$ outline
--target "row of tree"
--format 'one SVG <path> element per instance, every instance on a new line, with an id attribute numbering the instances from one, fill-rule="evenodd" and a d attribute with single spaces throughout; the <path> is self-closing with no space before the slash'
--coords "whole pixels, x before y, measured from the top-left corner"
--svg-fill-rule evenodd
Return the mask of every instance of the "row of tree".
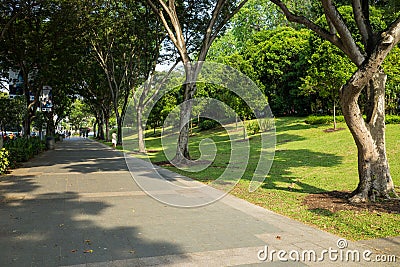
<path id="1" fill-rule="evenodd" d="M 118 127 L 118 143 L 122 142 L 121 134 L 128 101 L 134 90 L 148 78 L 154 76 L 156 63 L 165 60 L 183 63 L 187 82 L 179 89 L 179 103 L 185 103 L 180 110 L 181 131 L 174 160 L 178 164 L 187 162 L 190 158 L 188 146 L 189 140 L 189 125 L 184 123 L 192 112 L 191 100 L 198 92 L 199 86 L 194 82 L 202 67 L 197 61 L 214 59 L 237 67 L 264 87 L 265 92 L 276 114 L 309 112 L 312 108 L 319 109 L 318 101 L 335 102 L 338 97 L 343 114 L 356 142 L 359 155 L 359 186 L 354 192 L 353 201 L 363 201 L 379 196 L 389 197 L 394 190 L 386 154 L 384 134 L 385 94 L 389 89 L 390 99 L 394 99 L 398 89 L 398 81 L 391 78 L 386 88 L 387 74 L 399 72 L 394 67 L 398 61 L 398 45 L 400 38 L 400 14 L 395 0 L 353 1 L 351 6 L 343 6 L 348 2 L 339 0 L 303 1 L 300 6 L 299 1 L 259 0 L 178 0 L 115 1 L 111 0 L 37 0 L 27 1 L 10 0 L 1 2 L 0 68 L 6 77 L 9 69 L 19 70 L 22 74 L 27 108 L 24 120 L 25 134 L 29 133 L 30 125 L 35 118 L 40 92 L 44 84 L 53 86 L 54 112 L 59 120 L 68 114 L 73 100 L 77 95 L 81 96 L 94 114 L 99 137 L 108 139 L 110 116 L 115 115 Z M 145 105 L 150 91 L 144 90 L 144 97 L 137 99 L 137 120 L 140 124 L 141 107 Z M 54 114 L 46 113 L 48 132 L 54 131 Z M 231 29 L 212 46 L 214 42 L 228 28 Z M 392 50 L 394 51 L 384 66 L 384 61 Z M 385 74 L 383 66 L 389 69 Z M 32 93 L 35 100 L 30 100 Z"/>
<path id="2" fill-rule="evenodd" d="M 149 6 L 139 1 L 99 1 L 39 0 L 27 1 L 11 0 L 2 2 L 0 8 L 1 13 L 0 66 L 3 81 L 2 86 L 6 87 L 9 70 L 14 70 L 20 73 L 23 79 L 23 90 L 26 106 L 23 116 L 24 135 L 29 135 L 32 122 L 41 119 L 37 112 L 40 103 L 39 99 L 43 85 L 50 85 L 53 89 L 53 110 L 44 113 L 48 134 L 54 134 L 55 126 L 63 119 L 70 115 L 74 100 L 83 97 L 85 104 L 89 106 L 95 117 L 99 138 L 108 139 L 109 120 L 112 115 L 116 116 L 119 133 L 124 119 L 127 104 L 132 91 L 144 81 L 157 60 L 163 35 L 156 18 L 152 14 Z M 120 133 L 117 141 L 122 142 Z"/>

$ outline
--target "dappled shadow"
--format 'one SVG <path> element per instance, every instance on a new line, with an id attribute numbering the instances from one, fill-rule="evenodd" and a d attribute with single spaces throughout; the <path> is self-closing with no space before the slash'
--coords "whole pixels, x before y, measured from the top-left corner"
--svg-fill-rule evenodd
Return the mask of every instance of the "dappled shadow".
<path id="1" fill-rule="evenodd" d="M 31 192 L 38 188 L 39 187 L 35 182 L 35 176 L 31 175 L 17 176 L 19 175 L 3 175 L 5 176 L 0 176 L 0 202 L 5 199 L 7 194 L 10 193 L 16 194 L 17 193 L 24 193 Z"/>
<path id="2" fill-rule="evenodd" d="M 123 192 L 105 192 L 114 188 L 106 185 L 102 187 L 82 188 L 86 186 L 94 186 L 94 179 L 104 185 L 104 175 L 111 178 L 107 171 L 127 170 L 123 154 L 100 146 L 89 140 L 71 139 L 57 144 L 57 149 L 45 152 L 8 175 L 0 177 L 0 248 L 0 266 L 59 266 L 91 263 L 107 265 L 126 260 L 134 261 L 138 258 L 177 254 L 184 254 L 183 250 L 180 246 L 160 237 L 150 229 L 142 229 L 148 219 L 148 214 L 143 214 L 143 210 L 135 212 L 135 206 L 146 196 L 125 196 Z M 79 183 L 82 193 L 72 190 L 66 192 L 66 179 L 79 179 L 93 183 Z M 120 180 L 115 186 L 115 190 L 119 189 L 124 181 Z M 103 176 L 98 176 L 95 172 L 101 169 Z M 109 185 L 116 183 L 115 178 Z M 120 193 L 122 197 L 116 197 Z"/>
<path id="3" fill-rule="evenodd" d="M 115 200 L 107 200 L 84 198 L 73 192 L 66 194 L 41 194 L 32 199 L 11 201 L 0 204 L 0 247 L 1 245 L 0 256 L 2 266 L 55 266 L 99 262 L 113 261 L 143 257 L 183 253 L 179 247 L 168 242 L 159 241 L 150 239 L 135 226 L 135 217 L 131 210 L 118 210 L 113 206 L 120 203 Z"/>
<path id="4" fill-rule="evenodd" d="M 104 157 L 98 158 L 87 158 L 83 163 L 77 163 L 71 162 L 66 166 L 61 168 L 71 172 L 90 173 L 101 172 L 105 172 L 126 171 L 127 167 L 123 156 L 116 156 L 109 153 L 102 153 Z M 110 154 L 108 158 L 107 154 Z"/>
<path id="5" fill-rule="evenodd" d="M 101 145 L 94 141 L 82 138 L 72 138 L 70 139 L 66 139 L 62 142 L 57 142 L 55 150 L 50 150 L 43 153 L 39 156 L 24 164 L 22 168 L 28 169 L 33 168 L 50 173 L 56 171 L 64 170 L 67 172 L 89 173 L 102 172 L 127 171 L 127 167 L 125 163 L 124 156 L 122 152 L 115 151 L 107 147 L 98 147 Z"/>
<path id="6" fill-rule="evenodd" d="M 318 125 L 310 125 L 305 123 L 305 118 L 295 118 L 289 119 L 285 118 L 285 120 L 283 120 L 277 119 L 277 122 L 275 124 L 276 128 L 276 132 L 282 132 L 294 130 L 304 130 L 308 129 L 317 128 L 320 126 Z"/>
<path id="7" fill-rule="evenodd" d="M 275 152 L 275 156 L 273 164 L 268 176 L 264 183 L 263 188 L 271 189 L 275 189 L 293 192 L 312 193 L 324 192 L 324 189 L 302 182 L 300 178 L 295 176 L 294 171 L 291 169 L 302 167 L 310 168 L 317 167 L 325 167 L 327 168 L 341 164 L 342 157 L 332 154 L 312 151 L 308 149 L 288 150 L 290 149 L 277 149 Z"/>
<path id="8" fill-rule="evenodd" d="M 290 134 L 282 133 L 276 135 L 276 144 L 278 145 L 287 143 L 292 142 L 305 140 L 306 138 L 302 136 Z"/>

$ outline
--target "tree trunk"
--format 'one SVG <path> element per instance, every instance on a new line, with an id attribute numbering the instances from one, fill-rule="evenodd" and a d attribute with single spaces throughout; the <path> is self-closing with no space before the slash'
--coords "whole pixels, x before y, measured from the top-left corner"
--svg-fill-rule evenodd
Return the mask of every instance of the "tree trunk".
<path id="1" fill-rule="evenodd" d="M 28 136 L 30 132 L 31 120 L 29 112 L 29 110 L 23 120 L 23 136 Z"/>
<path id="2" fill-rule="evenodd" d="M 107 116 L 105 116 L 105 139 L 108 143 L 110 141 L 109 134 L 109 117 Z"/>
<path id="3" fill-rule="evenodd" d="M 200 72 L 202 66 L 201 63 L 196 63 L 194 64 L 188 63 L 185 64 L 186 78 L 185 84 L 183 85 L 184 93 L 184 103 L 182 103 L 180 113 L 180 130 L 177 147 L 176 153 L 175 157 L 173 161 L 178 164 L 184 163 L 190 160 L 189 147 L 189 135 L 190 127 L 189 123 L 190 121 L 193 103 L 190 101 L 193 97 L 197 89 L 195 81 L 197 80 L 198 73 Z"/>
<path id="4" fill-rule="evenodd" d="M 138 137 L 138 148 L 140 153 L 146 153 L 144 139 L 144 132 L 142 118 L 142 107 L 137 107 L 137 114 L 136 112 L 137 117 L 137 121 Z"/>
<path id="5" fill-rule="evenodd" d="M 117 145 L 122 145 L 122 127 L 123 121 L 121 117 L 119 116 L 117 116 Z"/>
<path id="6" fill-rule="evenodd" d="M 188 123 L 190 119 L 192 108 L 192 102 L 185 102 L 181 105 L 180 116 L 180 125 L 181 129 L 179 135 L 176 154 L 174 161 L 174 162 L 179 163 L 183 163 L 188 160 L 190 160 L 189 147 L 188 148 L 189 138 L 189 123 Z"/>
<path id="7" fill-rule="evenodd" d="M 235 117 L 235 121 L 236 131 L 238 128 L 238 116 L 236 113 Z"/>
<path id="8" fill-rule="evenodd" d="M 98 131 L 97 138 L 100 140 L 105 140 L 104 133 L 104 121 L 102 120 L 100 120 L 98 124 Z"/>
<path id="9" fill-rule="evenodd" d="M 335 132 L 337 128 L 336 115 L 336 103 L 334 99 L 333 106 L 334 104 L 333 109 L 333 116 L 334 130 Z"/>
<path id="10" fill-rule="evenodd" d="M 378 71 L 372 78 L 366 88 L 371 94 L 373 107 L 368 109 L 367 117 L 364 121 L 358 102 L 359 95 L 358 90 L 354 90 L 354 83 L 349 83 L 344 86 L 341 91 L 341 102 L 344 116 L 347 124 L 352 134 L 358 149 L 358 163 L 359 183 L 350 200 L 353 202 L 361 202 L 374 201 L 376 197 L 390 198 L 390 193 L 395 195 L 393 181 L 391 177 L 385 146 L 385 89 L 386 75 L 382 72 Z"/>
<path id="11" fill-rule="evenodd" d="M 93 125 L 93 138 L 96 138 L 97 137 L 96 133 L 97 125 L 98 123 L 96 118 L 96 121 Z"/>

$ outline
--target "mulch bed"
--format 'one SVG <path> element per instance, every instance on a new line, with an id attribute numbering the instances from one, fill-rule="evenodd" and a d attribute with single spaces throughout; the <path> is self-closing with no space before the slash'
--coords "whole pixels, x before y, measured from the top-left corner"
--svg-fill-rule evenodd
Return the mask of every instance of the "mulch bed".
<path id="1" fill-rule="evenodd" d="M 338 131 L 345 130 L 345 128 L 338 128 L 334 129 L 332 128 L 328 128 L 330 129 L 325 129 L 324 132 L 327 133 L 334 132 Z"/>
<path id="2" fill-rule="evenodd" d="M 178 164 L 178 166 L 187 167 L 201 165 L 208 165 L 212 163 L 212 162 L 205 160 L 199 160 L 195 161 L 188 161 L 185 165 L 185 163 Z M 158 166 L 165 167 L 174 167 L 174 165 L 169 161 L 160 161 L 158 162 L 154 162 L 152 163 Z"/>
<path id="3" fill-rule="evenodd" d="M 350 196 L 351 192 L 334 191 L 321 193 L 308 195 L 304 200 L 303 204 L 307 206 L 309 210 L 313 210 L 322 209 L 328 210 L 333 213 L 339 211 L 348 210 L 357 211 L 361 211 L 392 213 L 396 213 L 400 214 L 400 199 L 385 200 L 373 202 L 365 203 L 350 203 L 348 200 Z"/>

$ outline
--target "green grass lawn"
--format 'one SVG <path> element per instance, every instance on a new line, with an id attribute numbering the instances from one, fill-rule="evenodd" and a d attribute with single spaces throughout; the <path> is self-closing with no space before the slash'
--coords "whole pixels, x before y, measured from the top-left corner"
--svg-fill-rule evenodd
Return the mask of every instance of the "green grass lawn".
<path id="1" fill-rule="evenodd" d="M 333 212 L 323 209 L 309 209 L 304 203 L 304 198 L 311 194 L 336 190 L 341 191 L 351 191 L 355 189 L 358 181 L 356 147 L 350 133 L 345 124 L 339 122 L 338 126 L 346 130 L 327 133 L 323 130 L 333 127 L 331 125 L 313 126 L 305 124 L 303 118 L 278 118 L 276 122 L 276 131 L 277 143 L 274 161 L 271 169 L 263 185 L 253 193 L 248 192 L 248 187 L 258 160 L 258 143 L 261 137 L 257 135 L 250 137 L 251 152 L 250 159 L 244 175 L 237 185 L 230 193 L 255 204 L 289 217 L 352 240 L 364 239 L 400 235 L 400 215 L 395 213 L 347 210 Z M 217 156 L 212 165 L 205 170 L 197 173 L 185 172 L 172 167 L 166 168 L 203 182 L 208 183 L 218 178 L 229 160 L 231 146 L 226 132 L 221 129 L 194 133 L 190 140 L 190 151 L 193 158 L 199 157 L 198 145 L 203 138 L 212 138 L 217 146 L 218 151 Z M 396 185 L 400 185 L 400 125 L 387 125 L 387 151 L 391 168 L 391 173 Z M 153 162 L 160 162 L 165 160 L 159 137 L 146 136 L 146 146 L 149 156 Z"/>

